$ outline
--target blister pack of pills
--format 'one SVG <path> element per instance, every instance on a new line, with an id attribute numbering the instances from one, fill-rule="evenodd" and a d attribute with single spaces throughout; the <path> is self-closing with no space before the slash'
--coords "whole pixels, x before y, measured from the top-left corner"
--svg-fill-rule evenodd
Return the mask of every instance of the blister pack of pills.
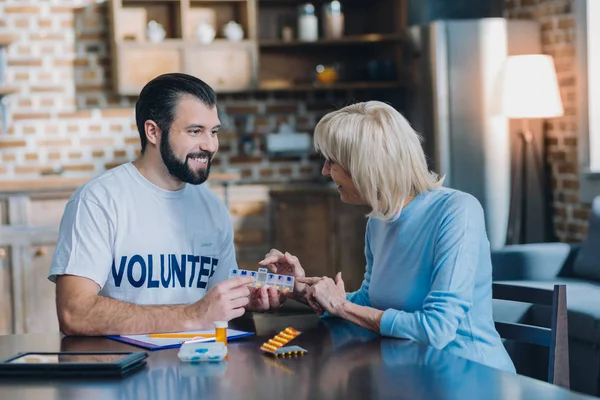
<path id="1" fill-rule="evenodd" d="M 254 278 L 254 281 L 248 286 L 259 288 L 264 286 L 269 287 L 275 287 L 279 291 L 288 291 L 292 292 L 294 287 L 294 277 L 287 275 L 281 275 L 269 272 L 266 268 L 259 268 L 258 271 L 254 271 L 238 269 L 234 269 L 230 270 L 229 278 L 233 278 L 243 276 L 250 276 Z"/>
<path id="2" fill-rule="evenodd" d="M 279 357 L 303 355 L 307 353 L 307 350 L 298 346 L 286 346 L 289 342 L 302 333 L 292 327 L 288 327 L 263 344 L 260 349 L 263 353 Z"/>

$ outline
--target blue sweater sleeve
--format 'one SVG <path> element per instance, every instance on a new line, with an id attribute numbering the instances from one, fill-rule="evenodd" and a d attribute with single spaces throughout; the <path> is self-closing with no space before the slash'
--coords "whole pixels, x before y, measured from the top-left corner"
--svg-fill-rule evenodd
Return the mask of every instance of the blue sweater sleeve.
<path id="1" fill-rule="evenodd" d="M 385 310 L 380 324 L 380 333 L 385 336 L 410 339 L 441 349 L 455 339 L 458 327 L 471 306 L 474 283 L 475 269 L 478 263 L 484 220 L 483 209 L 476 199 L 468 195 L 455 196 L 448 203 L 444 216 L 439 224 L 434 243 L 434 263 L 429 292 L 423 302 L 422 309 L 415 312 L 408 312 L 392 309 Z"/>
<path id="2" fill-rule="evenodd" d="M 368 292 L 369 294 L 369 289 L 371 274 L 373 258 L 371 251 L 370 250 L 368 222 L 367 226 L 365 238 L 365 250 L 366 266 L 366 270 L 363 281 L 359 290 L 346 294 L 347 300 L 353 303 L 358 305 L 371 307 Z"/>

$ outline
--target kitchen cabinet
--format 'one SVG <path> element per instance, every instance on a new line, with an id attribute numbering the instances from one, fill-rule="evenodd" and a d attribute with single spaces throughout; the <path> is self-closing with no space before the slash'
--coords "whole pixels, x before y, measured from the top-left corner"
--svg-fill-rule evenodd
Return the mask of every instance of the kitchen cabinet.
<path id="1" fill-rule="evenodd" d="M 56 246 L 56 237 L 38 238 L 41 240 L 33 240 L 26 246 L 21 247 L 21 255 L 23 262 L 21 271 L 22 275 L 20 278 L 23 296 L 22 299 L 22 317 L 21 322 L 24 332 L 33 332 L 58 331 L 58 322 L 55 303 L 55 285 L 47 279 L 48 272 L 51 264 Z"/>
<path id="2" fill-rule="evenodd" d="M 145 83 L 157 75 L 167 72 L 182 72 L 197 76 L 219 92 L 349 90 L 392 90 L 396 92 L 413 85 L 408 29 L 408 0 L 357 0 L 341 3 L 345 22 L 343 35 L 334 37 L 325 36 L 327 18 L 322 7 L 328 2 L 320 1 L 315 3 L 319 31 L 317 40 L 309 41 L 299 40 L 298 16 L 301 0 L 276 1 L 272 0 L 108 0 L 109 40 L 113 71 L 114 90 L 120 95 L 137 96 Z M 224 37 L 223 28 L 231 20 L 243 29 L 243 40 L 231 41 Z M 147 37 L 147 23 L 154 20 L 164 28 L 164 38 L 154 41 Z M 209 43 L 201 42 L 196 35 L 200 22 L 213 28 L 216 37 Z M 283 31 L 291 31 L 293 37 L 284 39 Z M 320 70 L 328 70 L 327 74 L 321 75 Z"/>
<path id="3" fill-rule="evenodd" d="M 109 0 L 110 40 L 110 49 L 112 56 L 114 90 L 121 95 L 137 96 L 145 84 L 156 76 L 166 73 L 179 72 L 190 74 L 198 77 L 220 92 L 243 91 L 257 86 L 258 44 L 256 34 L 256 22 L 257 0 L 214 1 L 194 0 L 156 0 L 150 1 L 128 0 Z M 229 40 L 223 36 L 223 27 L 230 21 L 235 21 L 244 32 L 241 40 Z M 200 22 L 211 26 L 215 33 L 215 39 L 209 43 L 203 43 L 197 37 L 196 32 Z M 147 37 L 147 23 L 154 21 L 164 29 L 164 38 L 156 40 Z"/>
<path id="4" fill-rule="evenodd" d="M 3 245 L 5 246 L 0 246 L 0 335 L 12 333 L 12 281 L 9 261 L 10 251 L 9 246 Z"/>
<path id="5" fill-rule="evenodd" d="M 42 230 L 20 229 L 17 233 L 15 229 L 0 226 L 0 334 L 48 332 L 58 330 L 58 321 L 56 316 L 54 284 L 48 280 L 47 276 L 57 239 L 57 231 L 49 229 Z"/>
<path id="6" fill-rule="evenodd" d="M 67 201 L 73 190 L 36 193 L 0 193 L 0 203 L 5 205 L 7 216 L 0 226 L 0 334 L 48 332 L 58 330 L 58 322 L 56 314 L 54 284 L 46 278 L 52 259 L 58 236 L 58 226 Z"/>
<path id="7" fill-rule="evenodd" d="M 184 50 L 183 46 L 177 46 L 171 43 L 161 46 L 132 43 L 123 43 L 118 45 L 117 50 L 117 55 L 113 62 L 116 63 L 115 67 L 118 72 L 114 77 L 114 83 L 120 94 L 127 95 L 139 94 L 144 85 L 154 78 L 163 74 L 181 70 Z"/>
<path id="8" fill-rule="evenodd" d="M 335 228 L 335 221 L 330 210 L 332 206 L 332 197 L 325 195 L 316 195 L 309 193 L 294 193 L 294 195 L 277 194 L 272 196 L 274 214 L 273 219 L 274 223 L 273 228 L 274 247 L 284 252 L 287 251 L 296 256 L 300 259 L 307 276 L 332 276 L 336 273 L 335 256 L 336 250 L 332 245 L 332 234 Z"/>
<path id="9" fill-rule="evenodd" d="M 58 331 L 58 325 L 55 306 L 55 286 L 47 278 L 58 236 L 58 227 L 66 204 L 75 188 L 63 190 L 21 191 L 0 193 L 0 202 L 4 217 L 0 219 L 0 287 L 2 291 L 2 304 L 0 308 L 0 333 L 28 333 Z"/>
<path id="10" fill-rule="evenodd" d="M 189 49 L 185 54 L 185 69 L 192 75 L 199 77 L 208 83 L 215 91 L 219 92 L 234 91 L 241 88 L 250 88 L 255 84 L 256 68 L 256 56 L 255 47 L 251 42 L 234 43 L 219 42 L 204 46 L 195 46 Z"/>
<path id="11" fill-rule="evenodd" d="M 314 40 L 301 40 L 298 30 L 303 26 L 298 23 L 298 8 L 303 2 L 289 1 L 260 1 L 258 13 L 259 21 L 260 75 L 261 87 L 271 90 L 309 90 L 394 89 L 399 92 L 402 87 L 412 86 L 411 57 L 408 44 L 408 0 L 358 0 L 340 2 L 344 16 L 343 35 L 326 36 L 327 16 L 322 7 L 328 5 L 329 1 L 313 3 L 319 27 L 318 38 Z M 294 37 L 284 39 L 282 33 L 286 27 L 292 29 Z"/>
<path id="12" fill-rule="evenodd" d="M 367 219 L 365 215 L 370 211 L 367 207 L 350 205 L 342 202 L 336 189 L 331 187 L 307 187 L 290 185 L 289 187 L 273 188 L 271 192 L 271 203 L 272 215 L 271 238 L 272 247 L 288 252 L 298 257 L 308 276 L 326 276 L 333 277 L 341 270 L 347 291 L 352 291 L 359 288 L 363 280 L 366 262 L 364 255 L 365 232 Z"/>

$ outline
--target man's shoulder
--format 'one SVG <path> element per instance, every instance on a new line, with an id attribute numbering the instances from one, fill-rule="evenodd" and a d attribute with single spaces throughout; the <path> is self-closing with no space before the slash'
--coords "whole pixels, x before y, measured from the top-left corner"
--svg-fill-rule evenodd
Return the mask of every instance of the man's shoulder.
<path id="1" fill-rule="evenodd" d="M 130 180 L 130 175 L 127 170 L 128 166 L 127 164 L 123 164 L 102 173 L 79 187 L 72 196 L 70 200 L 80 199 L 94 201 L 102 203 L 123 193 L 128 187 Z"/>

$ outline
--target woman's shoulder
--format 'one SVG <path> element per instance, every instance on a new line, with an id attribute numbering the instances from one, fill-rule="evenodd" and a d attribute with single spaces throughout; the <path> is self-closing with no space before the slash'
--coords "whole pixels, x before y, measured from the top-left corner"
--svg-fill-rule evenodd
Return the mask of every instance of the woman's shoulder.
<path id="1" fill-rule="evenodd" d="M 441 214 L 445 215 L 450 214 L 460 214 L 483 213 L 483 209 L 481 203 L 476 197 L 469 193 L 454 189 L 442 187 L 442 188 L 432 190 L 428 194 L 430 206 L 439 210 Z"/>
<path id="2" fill-rule="evenodd" d="M 483 209 L 481 204 L 478 199 L 469 193 L 454 189 L 442 187 L 437 189 L 433 189 L 421 194 L 416 197 L 403 209 L 398 218 L 387 221 L 380 220 L 373 217 L 368 218 L 366 227 L 368 232 L 380 228 L 386 228 L 392 225 L 400 225 L 417 223 L 421 226 L 424 224 L 438 225 L 440 221 L 459 220 L 463 218 L 483 217 Z"/>

